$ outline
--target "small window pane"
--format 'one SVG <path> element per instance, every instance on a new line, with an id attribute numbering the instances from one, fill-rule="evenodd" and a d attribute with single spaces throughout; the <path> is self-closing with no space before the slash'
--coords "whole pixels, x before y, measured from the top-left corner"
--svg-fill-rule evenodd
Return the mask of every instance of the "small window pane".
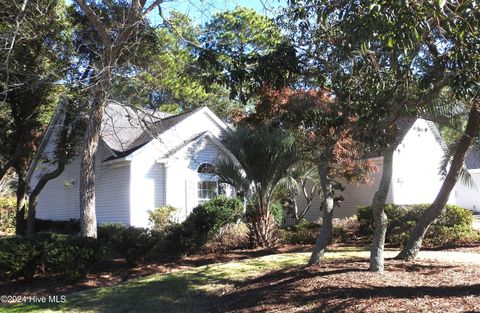
<path id="1" fill-rule="evenodd" d="M 217 181 L 201 181 L 199 182 L 198 183 L 198 189 L 197 193 L 198 197 L 198 204 L 202 204 L 214 198 L 218 193 L 218 185 Z"/>

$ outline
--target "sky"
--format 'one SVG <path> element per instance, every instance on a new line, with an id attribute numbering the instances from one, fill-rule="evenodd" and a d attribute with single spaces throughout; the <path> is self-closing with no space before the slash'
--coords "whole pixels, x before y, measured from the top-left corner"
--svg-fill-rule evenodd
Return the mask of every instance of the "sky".
<path id="1" fill-rule="evenodd" d="M 274 12 L 280 7 L 285 7 L 288 0 L 170 0 L 161 5 L 165 11 L 166 17 L 171 10 L 176 10 L 184 13 L 191 17 L 195 24 L 202 25 L 209 21 L 215 13 L 235 8 L 237 6 L 242 6 L 251 8 L 262 14 L 272 17 L 274 16 Z M 150 19 L 155 26 L 163 22 L 162 21 L 156 8 L 149 16 Z M 73 0 L 64 0 L 68 4 L 72 4 Z M 146 1 L 148 6 L 150 1 Z"/>
<path id="2" fill-rule="evenodd" d="M 275 10 L 282 6 L 286 6 L 287 0 L 209 0 L 174 0 L 163 4 L 162 6 L 167 14 L 172 10 L 176 10 L 184 13 L 190 16 L 194 22 L 194 23 L 202 25 L 209 21 L 212 16 L 216 13 L 235 8 L 237 6 L 242 6 L 251 8 L 262 14 L 269 16 L 274 16 Z M 158 10 L 151 14 L 150 18 L 154 25 L 161 23 L 161 19 L 158 14 Z"/>

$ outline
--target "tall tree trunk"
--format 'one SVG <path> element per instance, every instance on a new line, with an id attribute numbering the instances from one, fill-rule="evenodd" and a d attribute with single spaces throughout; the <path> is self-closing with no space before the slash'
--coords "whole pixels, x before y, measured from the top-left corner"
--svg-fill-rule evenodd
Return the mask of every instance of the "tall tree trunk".
<path id="1" fill-rule="evenodd" d="M 320 263 L 324 255 L 326 248 L 331 240 L 333 224 L 334 199 L 333 188 L 330 181 L 329 177 L 330 169 L 328 163 L 323 161 L 319 163 L 319 171 L 323 196 L 323 198 L 321 206 L 323 210 L 323 219 L 321 228 L 315 244 L 314 250 L 309 260 L 308 265 L 315 265 Z"/>
<path id="2" fill-rule="evenodd" d="M 467 125 L 464 133 L 457 145 L 449 170 L 437 196 L 432 204 L 421 216 L 411 233 L 406 245 L 395 259 L 409 260 L 413 260 L 417 255 L 420 250 L 424 236 L 430 226 L 442 213 L 448 201 L 451 192 L 456 184 L 468 150 L 478 134 L 480 129 L 480 108 L 475 103 L 470 111 Z"/>
<path id="3" fill-rule="evenodd" d="M 26 232 L 27 236 L 31 236 L 34 234 L 36 211 L 38 197 L 40 193 L 49 181 L 58 177 L 64 171 L 67 160 L 67 154 L 66 147 L 68 139 L 67 137 L 68 133 L 66 122 L 64 123 L 58 148 L 58 153 L 57 167 L 52 171 L 44 174 L 40 178 L 35 187 L 29 196 L 28 209 L 27 224 L 27 228 Z"/>
<path id="4" fill-rule="evenodd" d="M 384 208 L 391 183 L 393 168 L 393 157 L 395 149 L 395 145 L 392 145 L 383 151 L 383 170 L 379 186 L 374 196 L 371 206 L 374 222 L 374 230 L 371 249 L 370 262 L 370 271 L 379 272 L 383 272 L 384 268 L 384 249 L 385 239 L 388 223 L 388 219 L 385 213 Z"/>
<path id="5" fill-rule="evenodd" d="M 16 235 L 25 235 L 25 221 L 26 201 L 25 197 L 27 192 L 27 184 L 25 178 L 25 171 L 17 171 L 18 178 L 18 182 L 16 192 Z"/>
<path id="6" fill-rule="evenodd" d="M 109 86 L 109 81 L 101 81 L 100 85 L 95 93 L 90 113 L 87 130 L 85 135 L 82 154 L 81 155 L 80 180 L 80 218 L 81 236 L 97 238 L 97 226 L 95 204 L 95 163 L 96 155 L 100 134 L 102 121 L 106 99 L 106 90 L 104 84 Z M 107 68 L 103 71 L 109 71 Z"/>

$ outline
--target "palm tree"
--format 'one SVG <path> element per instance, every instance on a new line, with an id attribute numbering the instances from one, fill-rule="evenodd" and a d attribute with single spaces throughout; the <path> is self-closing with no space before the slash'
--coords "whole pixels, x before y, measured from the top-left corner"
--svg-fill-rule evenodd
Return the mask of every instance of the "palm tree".
<path id="1" fill-rule="evenodd" d="M 317 167 L 313 162 L 302 159 L 301 161 L 290 167 L 286 175 L 277 185 L 277 193 L 281 195 L 286 195 L 291 201 L 292 209 L 292 214 L 296 222 L 298 222 L 303 219 L 312 206 L 315 196 L 320 195 L 321 193 L 320 179 Z M 305 205 L 299 208 L 297 200 L 297 196 L 302 196 L 305 200 Z"/>
<path id="2" fill-rule="evenodd" d="M 224 142 L 227 149 L 235 156 L 236 161 L 225 157 L 216 162 L 215 171 L 221 181 L 231 185 L 239 191 L 250 201 L 254 202 L 254 209 L 249 218 L 250 237 L 254 245 L 263 247 L 273 245 L 276 240 L 276 226 L 270 211 L 277 186 L 282 179 L 287 176 L 288 169 L 300 159 L 301 155 L 300 150 L 296 144 L 293 136 L 279 129 L 239 127 L 225 138 Z"/>

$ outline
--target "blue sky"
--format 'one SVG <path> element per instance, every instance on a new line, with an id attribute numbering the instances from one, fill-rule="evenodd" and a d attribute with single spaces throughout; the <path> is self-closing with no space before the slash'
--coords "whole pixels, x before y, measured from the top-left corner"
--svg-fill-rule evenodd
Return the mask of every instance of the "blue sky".
<path id="1" fill-rule="evenodd" d="M 170 0 L 161 5 L 165 10 L 168 17 L 168 11 L 175 10 L 185 13 L 190 16 L 195 23 L 200 25 L 206 23 L 211 17 L 215 13 L 235 8 L 237 6 L 242 6 L 251 8 L 262 14 L 269 16 L 274 16 L 274 13 L 279 7 L 286 6 L 287 0 Z M 162 22 L 157 9 L 150 14 L 150 18 L 154 24 L 159 24 Z M 65 0 L 66 4 L 71 4 L 74 0 Z"/>
<path id="2" fill-rule="evenodd" d="M 287 0 L 210 0 L 172 0 L 174 1 L 167 2 L 162 6 L 167 14 L 171 10 L 176 10 L 188 14 L 196 24 L 205 24 L 211 17 L 215 13 L 235 8 L 237 6 L 242 6 L 251 8 L 262 14 L 273 16 L 274 11 L 278 9 L 281 6 L 285 6 Z M 150 17 L 155 24 L 161 23 L 161 19 L 158 15 L 158 11 L 156 11 Z"/>

